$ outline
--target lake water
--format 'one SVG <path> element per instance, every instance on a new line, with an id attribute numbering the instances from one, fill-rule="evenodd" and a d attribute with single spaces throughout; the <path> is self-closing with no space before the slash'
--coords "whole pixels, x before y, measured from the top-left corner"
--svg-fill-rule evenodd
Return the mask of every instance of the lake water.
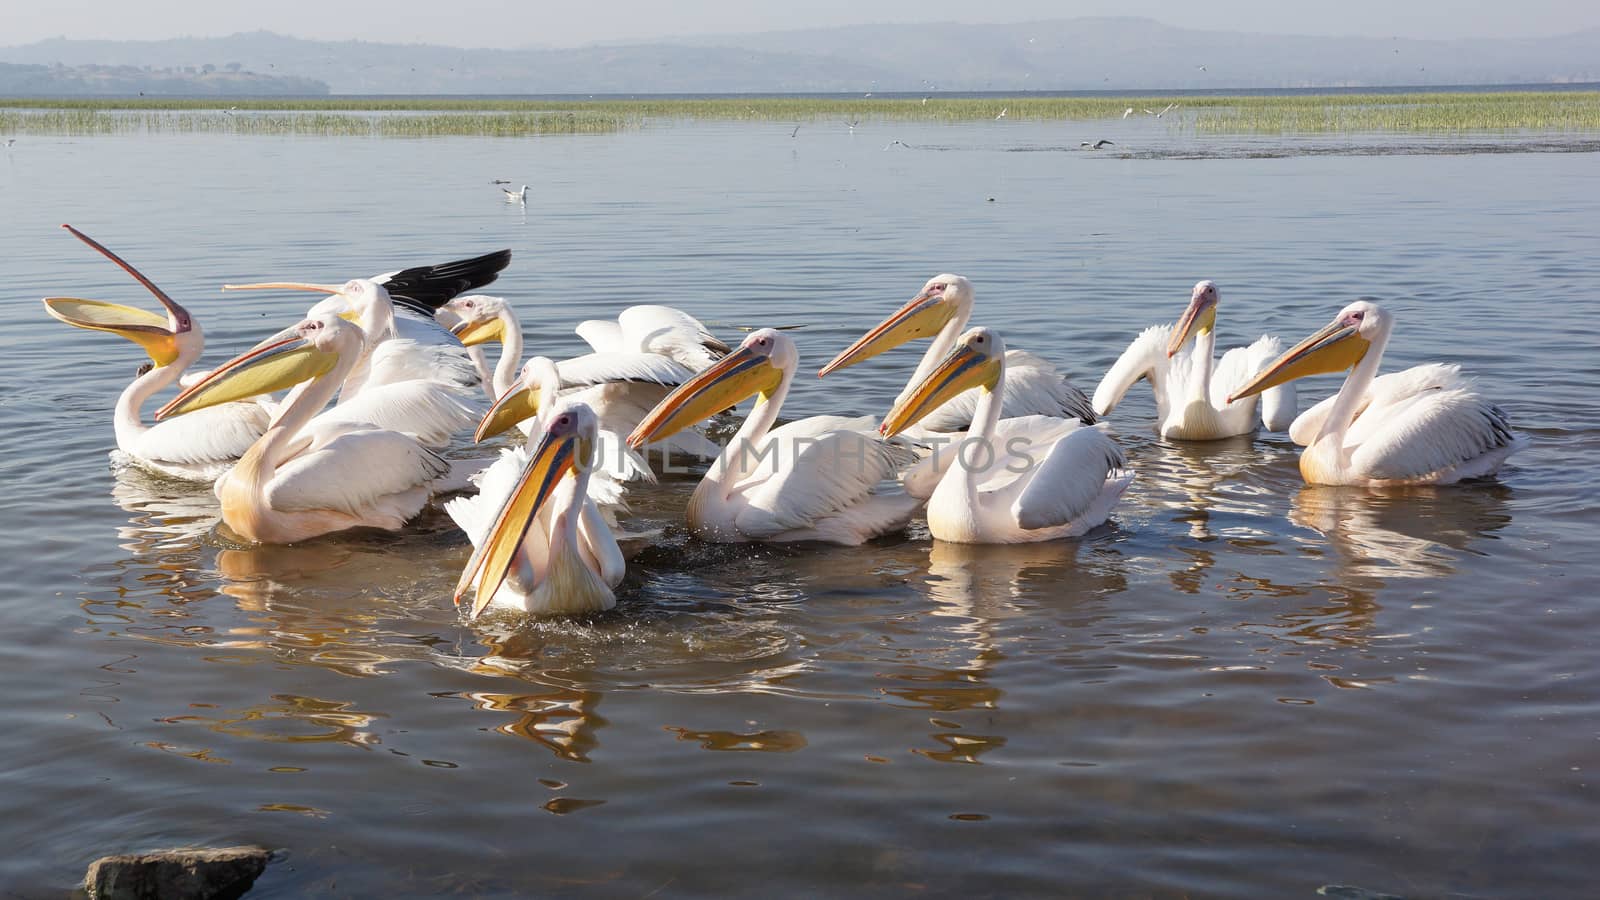
<path id="1" fill-rule="evenodd" d="M 666 125 L 601 137 L 399 140 L 190 137 L 21 138 L 0 162 L 3 528 L 0 880 L 7 896 L 61 896 L 98 855 L 173 845 L 251 842 L 283 849 L 251 896 L 1036 895 L 1304 897 L 1335 883 L 1408 896 L 1590 896 L 1600 872 L 1600 742 L 1597 324 L 1600 320 L 1600 160 L 1577 136 L 1470 138 L 1504 152 L 1434 156 L 1443 138 L 1198 138 L 1129 123 L 834 124 Z M 636 492 L 633 527 L 667 529 L 633 560 L 615 612 L 578 622 L 464 621 L 448 600 L 467 542 L 437 509 L 403 533 L 337 537 L 292 547 L 242 548 L 213 533 L 215 504 L 205 490 L 108 470 L 111 402 L 143 358 L 131 344 L 47 319 L 37 298 L 64 293 L 153 307 L 143 290 L 56 226 L 77 225 L 145 270 L 205 323 L 211 365 L 298 318 L 309 298 L 219 294 L 221 282 L 275 278 L 333 280 L 512 247 L 515 260 L 494 288 L 520 309 L 531 348 L 554 357 L 581 351 L 573 324 L 641 301 L 679 305 L 737 339 L 729 325 L 793 324 L 807 373 L 944 270 L 974 279 L 979 322 L 1066 367 L 1087 391 L 1142 326 L 1176 318 L 1198 278 L 1220 282 L 1223 347 L 1269 332 L 1297 341 L 1358 295 L 1379 297 L 1399 318 L 1385 368 L 1459 360 L 1533 441 L 1492 483 L 1391 493 L 1304 487 L 1282 434 L 1185 447 L 1155 440 L 1148 389 L 1110 417 L 1138 475 L 1110 525 L 1077 540 L 1015 547 L 935 546 L 922 528 L 860 548 L 705 546 L 680 530 L 688 477 Z M 922 345 L 795 388 L 786 414 L 884 412 Z M 527 210 L 501 203 L 493 177 L 532 186 Z M 1077 151 L 1078 140 L 1115 139 L 1121 153 Z M 1311 400 L 1337 388 L 1327 376 L 1301 384 Z"/>

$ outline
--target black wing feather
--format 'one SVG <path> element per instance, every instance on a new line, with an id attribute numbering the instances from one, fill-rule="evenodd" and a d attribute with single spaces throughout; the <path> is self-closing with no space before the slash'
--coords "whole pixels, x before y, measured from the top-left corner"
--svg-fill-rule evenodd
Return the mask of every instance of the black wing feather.
<path id="1" fill-rule="evenodd" d="M 473 258 L 411 268 L 397 272 L 383 284 L 395 305 L 406 308 L 430 318 L 443 305 L 462 293 L 490 284 L 496 280 L 499 272 L 508 266 L 511 258 L 511 249 L 504 249 Z"/>

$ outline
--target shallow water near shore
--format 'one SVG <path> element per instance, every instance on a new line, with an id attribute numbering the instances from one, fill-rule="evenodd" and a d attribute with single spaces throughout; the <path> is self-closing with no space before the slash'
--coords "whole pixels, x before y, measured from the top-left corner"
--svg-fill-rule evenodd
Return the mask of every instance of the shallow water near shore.
<path id="1" fill-rule="evenodd" d="M 1585 896 L 1595 882 L 1600 552 L 1597 515 L 1600 174 L 1595 153 L 1363 154 L 1377 139 L 1316 137 L 1351 153 L 1279 155 L 1312 139 L 1183 137 L 1145 155 L 1132 119 L 1100 130 L 1081 123 L 827 125 L 685 123 L 607 135 L 389 140 L 190 135 L 20 139 L 0 162 L 6 364 L 0 371 L 8 590 L 0 599 L 3 671 L 0 882 L 15 896 L 60 896 L 98 855 L 172 845 L 257 843 L 285 851 L 250 896 L 916 894 L 1288 897 L 1337 883 L 1408 896 Z M 1235 346 L 1267 331 L 1297 341 L 1363 294 L 1397 313 L 1384 368 L 1458 360 L 1532 441 L 1492 483 L 1390 492 L 1305 487 L 1285 435 L 1176 446 L 1150 434 L 1154 405 L 1142 385 L 1109 419 L 1138 476 L 1109 524 L 1076 541 L 977 549 L 932 543 L 922 527 L 862 547 L 705 545 L 681 531 L 686 474 L 634 492 L 630 531 L 661 531 L 637 546 L 615 611 L 579 621 L 463 620 L 448 598 L 469 548 L 446 515 L 431 509 L 403 534 L 355 533 L 288 547 L 245 547 L 218 533 L 207 490 L 108 466 L 111 403 L 143 359 L 131 344 L 49 320 L 37 298 L 66 294 L 152 307 L 141 288 L 57 227 L 68 221 L 126 257 L 186 305 L 207 330 L 209 366 L 297 319 L 306 297 L 220 294 L 220 283 L 275 278 L 327 281 L 512 247 L 514 262 L 493 287 L 520 311 L 531 350 L 560 357 L 583 349 L 571 326 L 643 301 L 681 306 L 736 340 L 735 325 L 796 324 L 802 371 L 784 414 L 884 413 L 922 348 L 897 350 L 819 382 L 808 374 L 941 271 L 973 278 L 979 322 L 1068 369 L 1087 392 L 1140 328 L 1176 318 L 1200 277 L 1220 283 L 1219 345 Z M 1106 136 L 1129 154 L 1039 152 Z M 493 178 L 531 185 L 527 208 L 501 203 Z M 1327 377 L 1301 382 L 1302 407 L 1338 387 Z"/>

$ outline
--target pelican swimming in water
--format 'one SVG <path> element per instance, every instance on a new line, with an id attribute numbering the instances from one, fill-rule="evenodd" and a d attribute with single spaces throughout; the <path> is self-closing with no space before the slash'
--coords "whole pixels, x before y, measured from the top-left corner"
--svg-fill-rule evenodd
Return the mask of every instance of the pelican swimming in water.
<path id="1" fill-rule="evenodd" d="M 911 455 L 877 438 L 873 417 L 814 416 L 773 428 L 799 362 L 793 339 L 770 327 L 749 333 L 739 348 L 676 389 L 653 410 L 627 440 L 635 448 L 672 434 L 752 396 L 758 397 L 753 409 L 693 492 L 685 515 L 693 533 L 716 542 L 817 540 L 852 546 L 903 527 L 921 502 L 899 489 L 882 486 Z"/>
<path id="2" fill-rule="evenodd" d="M 476 589 L 470 615 L 475 617 L 489 604 L 543 614 L 576 614 L 606 610 L 616 605 L 613 590 L 625 573 L 624 558 L 606 522 L 586 499 L 599 418 L 585 404 L 564 402 L 548 415 L 539 433 L 539 442 L 515 471 L 497 465 L 485 478 L 482 495 L 473 504 L 458 498 L 446 508 L 472 539 L 475 548 L 456 586 L 454 597 L 457 604 L 469 589 Z"/>
<path id="3" fill-rule="evenodd" d="M 1101 381 L 1094 394 L 1093 406 L 1097 415 L 1108 415 L 1137 381 L 1147 378 L 1155 394 L 1157 406 L 1157 430 L 1162 437 L 1171 440 L 1206 441 L 1253 433 L 1258 400 L 1229 404 L 1227 397 L 1282 351 L 1282 342 L 1275 336 L 1262 336 L 1247 347 L 1229 349 L 1219 361 L 1214 358 L 1216 317 L 1220 298 L 1215 282 L 1204 280 L 1195 284 L 1189 304 L 1177 324 L 1152 326 L 1133 341 Z M 1263 392 L 1259 401 L 1262 425 L 1271 432 L 1287 429 L 1296 413 L 1297 399 L 1294 385 L 1285 384 Z"/>
<path id="4" fill-rule="evenodd" d="M 453 330 L 471 352 L 492 341 L 502 342 L 502 351 L 492 373 L 494 410 L 484 416 L 476 439 L 481 441 L 514 425 L 531 434 L 534 414 L 541 408 L 549 409 L 555 393 L 588 404 L 600 419 L 604 470 L 620 476 L 624 473 L 612 465 L 624 450 L 610 438 L 629 433 L 671 390 L 727 352 L 726 346 L 712 337 L 696 319 L 669 307 L 637 306 L 624 311 L 617 322 L 590 319 L 577 328 L 597 351 L 555 363 L 538 356 L 517 369 L 523 346 L 520 323 L 511 307 L 501 298 L 477 295 L 455 299 L 443 308 L 459 320 Z M 646 449 L 712 460 L 721 451 L 696 428 L 672 435 Z"/>
<path id="5" fill-rule="evenodd" d="M 450 473 L 450 464 L 408 435 L 342 419 L 335 408 L 323 417 L 318 415 L 362 356 L 364 336 L 359 326 L 331 314 L 308 318 L 212 372 L 157 412 L 158 420 L 275 390 L 294 388 L 269 428 L 215 485 L 225 523 L 242 538 L 259 543 L 292 543 L 357 526 L 398 530 L 421 510 L 437 484 Z"/>
<path id="6" fill-rule="evenodd" d="M 958 393 L 976 388 L 980 392 L 974 421 L 961 442 L 924 460 L 905 474 L 908 491 L 919 494 L 932 477 L 938 477 L 926 504 L 929 532 L 938 540 L 960 543 L 1022 543 L 1077 536 L 1102 523 L 1132 479 L 1120 449 L 1101 429 L 1082 425 L 1078 420 L 1043 416 L 1002 418 L 997 395 L 1003 396 L 1008 357 L 999 335 L 983 327 L 962 334 L 949 354 L 908 390 L 886 417 L 881 431 L 888 437 L 900 433 Z"/>
<path id="7" fill-rule="evenodd" d="M 339 286 L 288 281 L 224 286 L 230 290 L 300 289 L 331 295 L 308 310 L 307 319 L 330 314 L 356 321 L 366 336 L 363 353 L 340 388 L 338 400 L 341 407 L 361 399 L 364 407 L 349 413 L 370 424 L 415 435 L 430 446 L 441 447 L 476 416 L 462 401 L 479 390 L 480 376 L 461 341 L 434 317 L 436 312 L 459 293 L 493 282 L 511 258 L 508 250 L 474 258 L 350 280 Z M 387 388 L 381 397 L 361 395 L 376 388 Z"/>
<path id="8" fill-rule="evenodd" d="M 1246 398 L 1285 382 L 1306 376 L 1350 370 L 1339 392 L 1296 418 L 1290 429 L 1291 438 L 1303 446 L 1299 469 L 1309 484 L 1378 486 L 1449 483 L 1492 475 L 1525 441 L 1513 432 L 1504 411 L 1482 398 L 1456 365 L 1428 364 L 1381 376 L 1376 375 L 1393 327 L 1393 317 L 1374 302 L 1360 299 L 1341 310 L 1331 323 L 1283 354 L 1230 396 L 1230 401 Z"/>
<path id="9" fill-rule="evenodd" d="M 897 400 L 904 400 L 912 388 L 950 353 L 970 318 L 973 305 L 973 288 L 967 277 L 943 273 L 927 281 L 915 297 L 824 366 L 817 374 L 822 377 L 915 339 L 932 336 L 933 341 Z M 1012 350 L 1007 360 L 1008 376 L 1002 397 L 1002 415 L 1007 417 L 1034 414 L 1078 419 L 1086 424 L 1093 424 L 1096 416 L 1088 398 L 1065 378 L 1052 363 L 1024 351 Z M 974 389 L 952 397 L 943 406 L 920 417 L 919 428 L 924 432 L 950 433 L 965 430 L 973 421 L 980 393 Z"/>
<path id="10" fill-rule="evenodd" d="M 231 403 L 213 407 L 194 417 L 148 425 L 143 420 L 142 409 L 155 394 L 181 381 L 186 369 L 201 356 L 204 348 L 204 332 L 188 311 L 127 262 L 78 230 L 64 226 L 74 235 L 121 267 L 149 290 L 164 308 L 164 315 L 108 302 L 62 297 L 45 298 L 43 302 L 50 316 L 76 327 L 107 332 L 127 338 L 145 349 L 151 361 L 120 394 L 112 418 L 118 447 L 113 459 L 124 458 L 153 471 L 173 477 L 210 482 L 233 464 L 267 430 L 270 414 L 266 407 L 253 401 Z"/>

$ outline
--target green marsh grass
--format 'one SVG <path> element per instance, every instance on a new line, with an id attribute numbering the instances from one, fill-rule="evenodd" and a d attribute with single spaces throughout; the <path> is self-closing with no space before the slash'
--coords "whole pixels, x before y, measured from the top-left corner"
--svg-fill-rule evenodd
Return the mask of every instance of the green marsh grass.
<path id="1" fill-rule="evenodd" d="M 1195 96 L 928 98 L 731 97 L 700 99 L 622 99 L 578 100 L 442 98 L 162 98 L 0 99 L 0 133 L 59 134 L 215 133 L 219 134 L 420 137 L 459 135 L 507 136 L 611 133 L 659 121 L 694 120 L 803 123 L 823 121 L 896 121 L 971 122 L 995 119 L 1003 110 L 1011 120 L 1079 120 L 1120 119 L 1126 109 L 1160 109 L 1175 101 L 1181 106 L 1162 120 L 1166 126 L 1216 134 L 1511 131 L 1600 132 L 1600 92 L 1341 94 L 1282 96 Z"/>

